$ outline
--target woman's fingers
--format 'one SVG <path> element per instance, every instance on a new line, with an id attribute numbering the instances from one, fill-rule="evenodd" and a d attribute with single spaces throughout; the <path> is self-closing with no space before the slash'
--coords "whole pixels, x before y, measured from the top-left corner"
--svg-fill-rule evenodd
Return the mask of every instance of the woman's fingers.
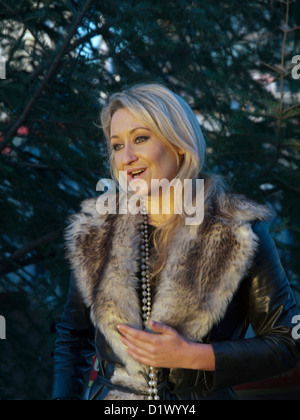
<path id="1" fill-rule="evenodd" d="M 175 367 L 180 364 L 182 355 L 181 350 L 182 345 L 186 343 L 185 339 L 174 329 L 171 327 L 157 322 L 151 321 L 149 326 L 153 332 L 147 332 L 123 325 L 119 325 L 118 329 L 122 335 L 121 338 L 122 343 L 127 347 L 128 354 L 138 361 L 155 367 Z"/>

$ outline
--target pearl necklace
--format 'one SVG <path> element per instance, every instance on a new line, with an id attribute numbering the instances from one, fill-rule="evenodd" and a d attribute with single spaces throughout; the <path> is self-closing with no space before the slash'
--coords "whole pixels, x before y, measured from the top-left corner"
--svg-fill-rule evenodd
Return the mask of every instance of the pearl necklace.
<path id="1" fill-rule="evenodd" d="M 143 218 L 143 222 L 141 226 L 142 245 L 141 246 L 141 261 L 142 303 L 142 310 L 143 324 L 145 328 L 148 324 L 151 313 L 151 287 L 149 277 L 149 240 L 148 231 L 147 210 L 144 204 L 142 210 Z M 148 400 L 159 400 L 160 398 L 158 394 L 157 383 L 157 376 L 154 368 L 150 366 L 149 369 L 148 394 Z"/>

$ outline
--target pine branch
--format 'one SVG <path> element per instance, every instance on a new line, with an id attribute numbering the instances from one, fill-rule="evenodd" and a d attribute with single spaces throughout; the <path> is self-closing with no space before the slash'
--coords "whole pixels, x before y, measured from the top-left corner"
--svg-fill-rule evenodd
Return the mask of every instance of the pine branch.
<path id="1" fill-rule="evenodd" d="M 28 116 L 32 108 L 42 93 L 46 88 L 50 81 L 54 75 L 59 65 L 61 60 L 68 48 L 71 41 L 87 11 L 93 2 L 93 0 L 87 0 L 85 5 L 76 18 L 66 39 L 58 54 L 49 70 L 46 75 L 43 81 L 30 100 L 26 106 L 24 110 L 18 119 L 14 122 L 12 126 L 7 133 L 4 138 L 0 145 L 0 153 L 7 145 L 11 140 L 17 131 L 24 122 Z"/>
<path id="2" fill-rule="evenodd" d="M 22 260 L 28 253 L 34 251 L 42 246 L 46 246 L 53 242 L 58 238 L 62 231 L 58 231 L 49 233 L 42 237 L 32 241 L 21 248 L 17 250 L 11 254 L 10 258 L 0 261 L 0 275 L 4 275 L 14 271 L 17 269 L 24 267 L 30 264 L 34 264 L 36 257 L 30 257 L 25 260 Z"/>
<path id="3" fill-rule="evenodd" d="M 285 66 L 285 52 L 287 36 L 288 32 L 288 28 L 290 9 L 290 1 L 283 1 L 277 0 L 286 5 L 285 24 L 284 30 L 281 28 L 279 28 L 283 30 L 283 39 L 281 53 L 280 81 L 280 96 L 279 111 L 276 136 L 276 146 L 275 155 L 272 161 L 267 169 L 263 173 L 264 176 L 271 171 L 271 170 L 276 164 L 278 160 L 280 151 L 281 141 L 281 132 L 282 124 L 284 117 L 284 111 L 283 107 L 284 97 L 284 88 Z"/>

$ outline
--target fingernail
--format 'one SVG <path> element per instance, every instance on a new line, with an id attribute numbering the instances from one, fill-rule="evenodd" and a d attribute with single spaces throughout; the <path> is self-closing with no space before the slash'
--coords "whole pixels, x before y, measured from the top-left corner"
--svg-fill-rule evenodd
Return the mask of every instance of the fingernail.
<path id="1" fill-rule="evenodd" d="M 123 333 L 125 330 L 123 325 L 118 325 L 117 328 L 119 331 Z"/>

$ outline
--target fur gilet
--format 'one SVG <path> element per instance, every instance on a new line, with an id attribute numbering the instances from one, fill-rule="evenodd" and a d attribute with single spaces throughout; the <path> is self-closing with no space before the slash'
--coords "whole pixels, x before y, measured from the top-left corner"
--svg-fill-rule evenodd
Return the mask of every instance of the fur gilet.
<path id="1" fill-rule="evenodd" d="M 203 223 L 198 226 L 184 226 L 173 238 L 169 245 L 166 265 L 158 277 L 152 303 L 151 319 L 171 326 L 190 340 L 199 343 L 222 318 L 240 283 L 250 268 L 258 245 L 257 238 L 251 228 L 251 221 L 267 219 L 270 215 L 266 207 L 257 204 L 241 196 L 223 193 L 215 200 L 214 213 L 205 214 Z M 149 388 L 146 380 L 148 368 L 130 357 L 121 341 L 117 328 L 118 324 L 125 324 L 142 329 L 141 305 L 138 294 L 141 238 L 140 233 L 141 215 L 98 215 L 96 208 L 97 197 L 83 201 L 80 213 L 71 216 L 65 233 L 67 255 L 78 288 L 86 305 L 90 308 L 91 319 L 96 329 L 99 329 L 124 366 L 117 366 L 110 382 L 144 392 Z M 146 399 L 145 395 L 126 394 L 112 389 L 106 399 Z"/>

